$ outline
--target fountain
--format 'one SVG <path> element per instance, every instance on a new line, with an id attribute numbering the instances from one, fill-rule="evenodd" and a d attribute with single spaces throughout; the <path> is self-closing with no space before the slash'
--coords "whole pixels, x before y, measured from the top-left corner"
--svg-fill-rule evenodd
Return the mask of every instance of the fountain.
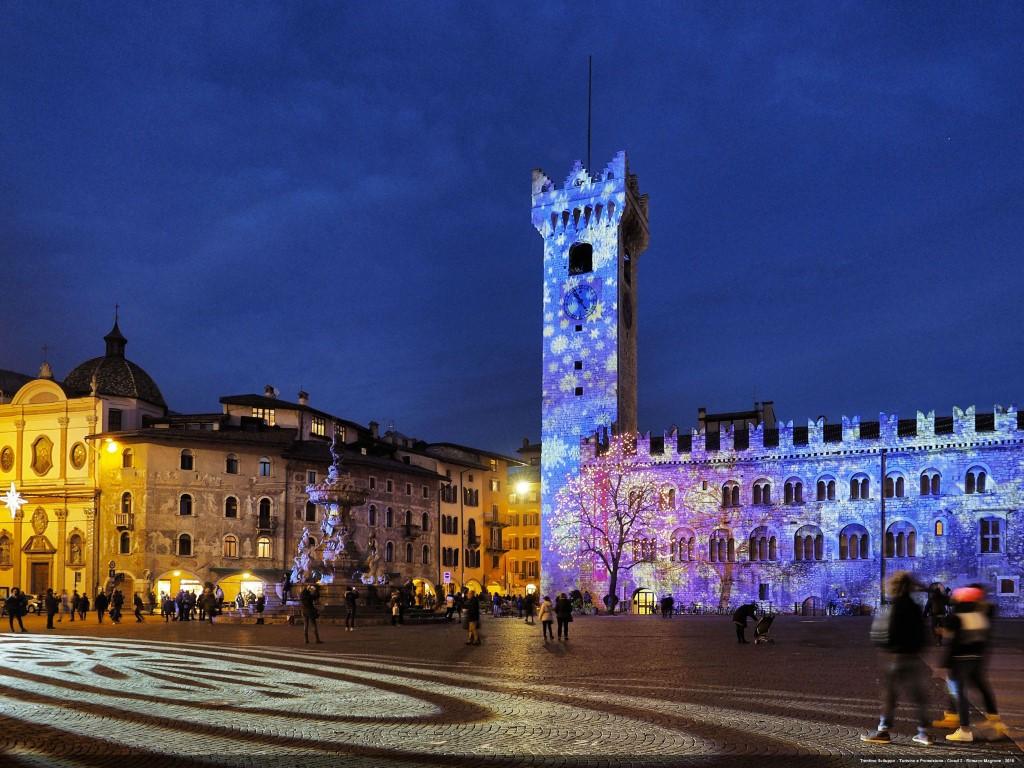
<path id="1" fill-rule="evenodd" d="M 325 510 L 320 528 L 322 537 L 318 545 L 307 526 L 300 537 L 291 572 L 291 583 L 298 585 L 314 582 L 326 585 L 344 584 L 363 580 L 360 558 L 356 554 L 351 535 L 354 525 L 350 515 L 351 509 L 366 502 L 368 492 L 355 486 L 350 472 L 343 468 L 334 437 L 330 445 L 332 461 L 324 481 L 305 487 L 310 501 Z M 374 538 L 371 534 L 367 555 L 367 572 L 373 572 L 374 557 L 379 561 Z"/>

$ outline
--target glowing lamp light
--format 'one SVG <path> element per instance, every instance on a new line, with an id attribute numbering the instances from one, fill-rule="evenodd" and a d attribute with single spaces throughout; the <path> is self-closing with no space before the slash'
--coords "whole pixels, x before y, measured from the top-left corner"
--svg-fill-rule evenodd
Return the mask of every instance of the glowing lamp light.
<path id="1" fill-rule="evenodd" d="M 181 576 L 181 572 L 179 571 L 174 571 L 173 574 L 174 577 L 179 577 Z"/>
<path id="2" fill-rule="evenodd" d="M 243 579 L 247 579 L 251 578 L 251 573 L 247 572 L 243 572 L 242 577 Z"/>
<path id="3" fill-rule="evenodd" d="M 23 505 L 27 503 L 26 499 L 21 496 L 17 490 L 14 482 L 12 482 L 8 491 L 4 496 L 0 496 L 4 503 L 7 507 L 11 514 L 12 518 L 16 517 L 19 510 Z"/>
<path id="4" fill-rule="evenodd" d="M 105 442 L 107 452 L 113 454 L 118 450 L 118 446 L 117 442 L 111 439 L 107 438 Z"/>
<path id="5" fill-rule="evenodd" d="M 520 481 L 516 483 L 515 489 L 518 494 L 522 495 L 527 493 L 530 489 L 530 484 L 526 481 Z"/>

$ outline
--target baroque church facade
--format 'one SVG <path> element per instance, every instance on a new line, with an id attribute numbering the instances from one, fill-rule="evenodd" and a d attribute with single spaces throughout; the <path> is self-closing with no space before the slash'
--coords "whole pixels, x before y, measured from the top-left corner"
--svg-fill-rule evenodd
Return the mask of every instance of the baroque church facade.
<path id="1" fill-rule="evenodd" d="M 621 598 L 643 612 L 666 594 L 686 606 L 715 611 L 753 600 L 784 612 L 878 605 L 882 571 L 910 570 L 924 583 L 984 583 L 1005 614 L 1024 615 L 1020 591 L 1024 546 L 1018 514 L 1024 489 L 1024 414 L 997 405 L 990 410 L 952 408 L 951 416 L 918 413 L 910 420 L 882 413 L 876 422 L 844 417 L 841 424 L 776 422 L 771 407 L 738 414 L 700 415 L 698 430 L 639 435 L 640 470 L 653 476 L 660 501 L 656 524 L 637 533 L 626 555 L 635 565 L 620 576 Z M 594 177 L 578 163 L 560 188 L 539 170 L 533 176 L 533 222 L 544 241 L 543 364 L 541 491 L 544 592 L 581 588 L 603 596 L 609 583 L 601 568 L 568 566 L 553 543 L 565 537 L 565 515 L 555 514 L 559 491 L 583 463 L 598 461 L 608 432 L 636 433 L 636 323 L 637 258 L 647 245 L 647 205 L 623 153 L 619 154 Z"/>

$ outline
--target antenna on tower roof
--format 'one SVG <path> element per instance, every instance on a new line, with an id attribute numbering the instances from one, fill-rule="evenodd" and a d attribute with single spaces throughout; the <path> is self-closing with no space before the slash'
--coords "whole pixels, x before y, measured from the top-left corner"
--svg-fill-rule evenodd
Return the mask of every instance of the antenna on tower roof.
<path id="1" fill-rule="evenodd" d="M 587 126 L 587 171 L 592 174 L 591 159 L 591 129 L 592 111 L 591 107 L 592 103 L 592 55 L 588 55 L 588 103 Z"/>

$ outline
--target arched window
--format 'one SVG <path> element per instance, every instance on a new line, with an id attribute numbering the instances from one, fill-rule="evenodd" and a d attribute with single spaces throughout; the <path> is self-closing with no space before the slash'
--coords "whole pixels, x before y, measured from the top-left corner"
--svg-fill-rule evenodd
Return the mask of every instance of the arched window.
<path id="1" fill-rule="evenodd" d="M 129 515 L 132 513 L 132 508 L 133 506 L 131 493 L 126 491 L 121 496 L 120 510 L 122 514 Z"/>
<path id="2" fill-rule="evenodd" d="M 122 468 L 132 468 L 134 464 L 134 459 L 133 450 L 130 448 L 125 448 L 122 454 Z"/>
<path id="3" fill-rule="evenodd" d="M 268 559 L 272 557 L 272 542 L 270 538 L 264 536 L 258 538 L 256 544 L 257 554 L 257 558 Z"/>
<path id="4" fill-rule="evenodd" d="M 885 480 L 884 491 L 886 498 L 903 498 L 905 495 L 905 480 L 901 473 L 889 473 Z"/>
<path id="5" fill-rule="evenodd" d="M 421 528 L 424 532 L 428 530 L 429 524 L 429 517 L 428 513 L 424 512 L 421 516 Z"/>
<path id="6" fill-rule="evenodd" d="M 429 546 L 423 545 L 421 555 L 423 564 L 426 565 L 430 563 Z"/>
<path id="7" fill-rule="evenodd" d="M 688 528 L 679 528 L 672 533 L 670 541 L 670 556 L 673 561 L 680 562 L 688 562 L 695 559 L 695 547 L 696 539 L 694 531 Z"/>
<path id="8" fill-rule="evenodd" d="M 394 523 L 393 514 L 393 510 L 391 507 L 387 507 L 385 511 L 385 527 L 393 527 Z"/>
<path id="9" fill-rule="evenodd" d="M 385 561 L 390 563 L 394 561 L 394 544 L 390 541 L 385 544 Z"/>
<path id="10" fill-rule="evenodd" d="M 414 562 L 413 559 L 413 546 L 411 543 L 407 543 L 405 548 L 406 552 L 406 562 L 410 563 Z"/>
<path id="11" fill-rule="evenodd" d="M 835 500 L 836 496 L 836 483 L 835 478 L 829 475 L 825 475 L 818 479 L 816 486 L 816 497 L 817 501 Z"/>
<path id="12" fill-rule="evenodd" d="M 258 509 L 258 517 L 257 528 L 265 530 L 271 528 L 272 519 L 271 515 L 272 509 L 270 498 L 263 498 L 259 500 Z"/>
<path id="13" fill-rule="evenodd" d="M 180 454 L 180 470 L 193 470 L 194 466 L 194 459 L 192 451 L 189 449 L 183 449 Z"/>
<path id="14" fill-rule="evenodd" d="M 316 504 L 311 501 L 307 501 L 304 508 L 304 514 L 305 522 L 316 522 Z"/>
<path id="15" fill-rule="evenodd" d="M 752 530 L 748 544 L 749 559 L 753 562 L 766 561 L 773 561 L 777 559 L 777 537 L 765 526 L 761 526 Z"/>
<path id="16" fill-rule="evenodd" d="M 238 514 L 238 501 L 236 497 L 229 496 L 225 499 L 224 508 L 224 516 L 227 518 L 237 518 Z"/>
<path id="17" fill-rule="evenodd" d="M 907 521 L 896 521 L 889 526 L 886 533 L 885 543 L 886 557 L 891 558 L 916 557 L 916 540 L 917 536 L 915 527 Z"/>
<path id="18" fill-rule="evenodd" d="M 986 493 L 987 474 L 984 468 L 976 466 L 969 469 L 965 476 L 965 494 Z"/>
<path id="19" fill-rule="evenodd" d="M 756 505 L 770 505 L 772 496 L 771 491 L 771 485 L 769 481 L 765 480 L 758 480 L 753 484 L 752 503 Z"/>
<path id="20" fill-rule="evenodd" d="M 785 482 L 784 489 L 784 504 L 803 504 L 803 486 L 802 481 L 797 478 L 791 478 Z"/>
<path id="21" fill-rule="evenodd" d="M 934 535 L 937 537 L 941 537 L 945 535 L 945 523 L 943 519 L 937 519 L 934 523 Z"/>
<path id="22" fill-rule="evenodd" d="M 193 512 L 193 500 L 191 495 L 187 494 L 183 494 L 179 500 L 179 515 L 184 516 L 191 516 Z"/>
<path id="23" fill-rule="evenodd" d="M 124 531 L 120 534 L 119 543 L 119 554 L 126 555 L 131 553 L 131 537 L 129 531 Z"/>
<path id="24" fill-rule="evenodd" d="M 477 538 L 476 527 L 476 522 L 474 518 L 470 518 L 467 525 L 467 538 L 472 541 Z"/>
<path id="25" fill-rule="evenodd" d="M 734 508 L 740 506 L 739 489 L 739 485 L 734 481 L 730 481 L 722 486 L 722 506 L 725 508 Z"/>
<path id="26" fill-rule="evenodd" d="M 228 535 L 224 537 L 222 551 L 225 558 L 238 558 L 238 538 L 233 535 Z"/>
<path id="27" fill-rule="evenodd" d="M 869 539 L 867 530 L 861 524 L 849 524 L 841 530 L 839 538 L 839 560 L 848 560 L 869 559 Z"/>
<path id="28" fill-rule="evenodd" d="M 578 242 L 571 246 L 569 252 L 569 275 L 574 275 L 588 273 L 593 271 L 593 248 L 591 244 L 584 242 Z"/>
<path id="29" fill-rule="evenodd" d="M 979 520 L 980 550 L 981 553 L 1000 553 L 1004 551 L 1003 538 L 1004 521 L 1000 518 L 994 517 L 986 517 Z"/>
<path id="30" fill-rule="evenodd" d="M 866 474 L 860 473 L 853 476 L 850 481 L 850 500 L 865 500 L 870 499 L 870 481 Z"/>
<path id="31" fill-rule="evenodd" d="M 936 496 L 940 495 L 941 485 L 941 475 L 935 469 L 924 470 L 920 476 L 920 496 Z"/>
<path id="32" fill-rule="evenodd" d="M 225 461 L 225 472 L 228 474 L 233 474 L 237 475 L 239 472 L 239 462 L 238 457 L 234 454 L 227 454 Z"/>
<path id="33" fill-rule="evenodd" d="M 675 489 L 667 486 L 660 490 L 658 498 L 658 507 L 659 511 L 667 511 L 675 508 Z"/>
<path id="34" fill-rule="evenodd" d="M 819 561 L 824 559 L 823 545 L 824 539 L 820 528 L 814 525 L 804 525 L 794 535 L 794 559 L 800 561 Z"/>
<path id="35" fill-rule="evenodd" d="M 377 526 L 377 510 L 375 505 L 371 504 L 368 509 L 368 526 Z"/>
<path id="36" fill-rule="evenodd" d="M 272 468 L 271 461 L 268 457 L 260 457 L 258 464 L 260 477 L 270 477 Z"/>
<path id="37" fill-rule="evenodd" d="M 192 543 L 190 535 L 186 533 L 178 535 L 177 544 L 177 554 L 180 556 L 192 556 Z"/>
<path id="38" fill-rule="evenodd" d="M 735 541 L 731 534 L 726 529 L 718 529 L 712 535 L 709 541 L 709 560 L 716 562 L 735 562 Z"/>
<path id="39" fill-rule="evenodd" d="M 411 525 L 411 510 L 404 510 L 404 521 L 403 525 L 407 527 Z"/>

